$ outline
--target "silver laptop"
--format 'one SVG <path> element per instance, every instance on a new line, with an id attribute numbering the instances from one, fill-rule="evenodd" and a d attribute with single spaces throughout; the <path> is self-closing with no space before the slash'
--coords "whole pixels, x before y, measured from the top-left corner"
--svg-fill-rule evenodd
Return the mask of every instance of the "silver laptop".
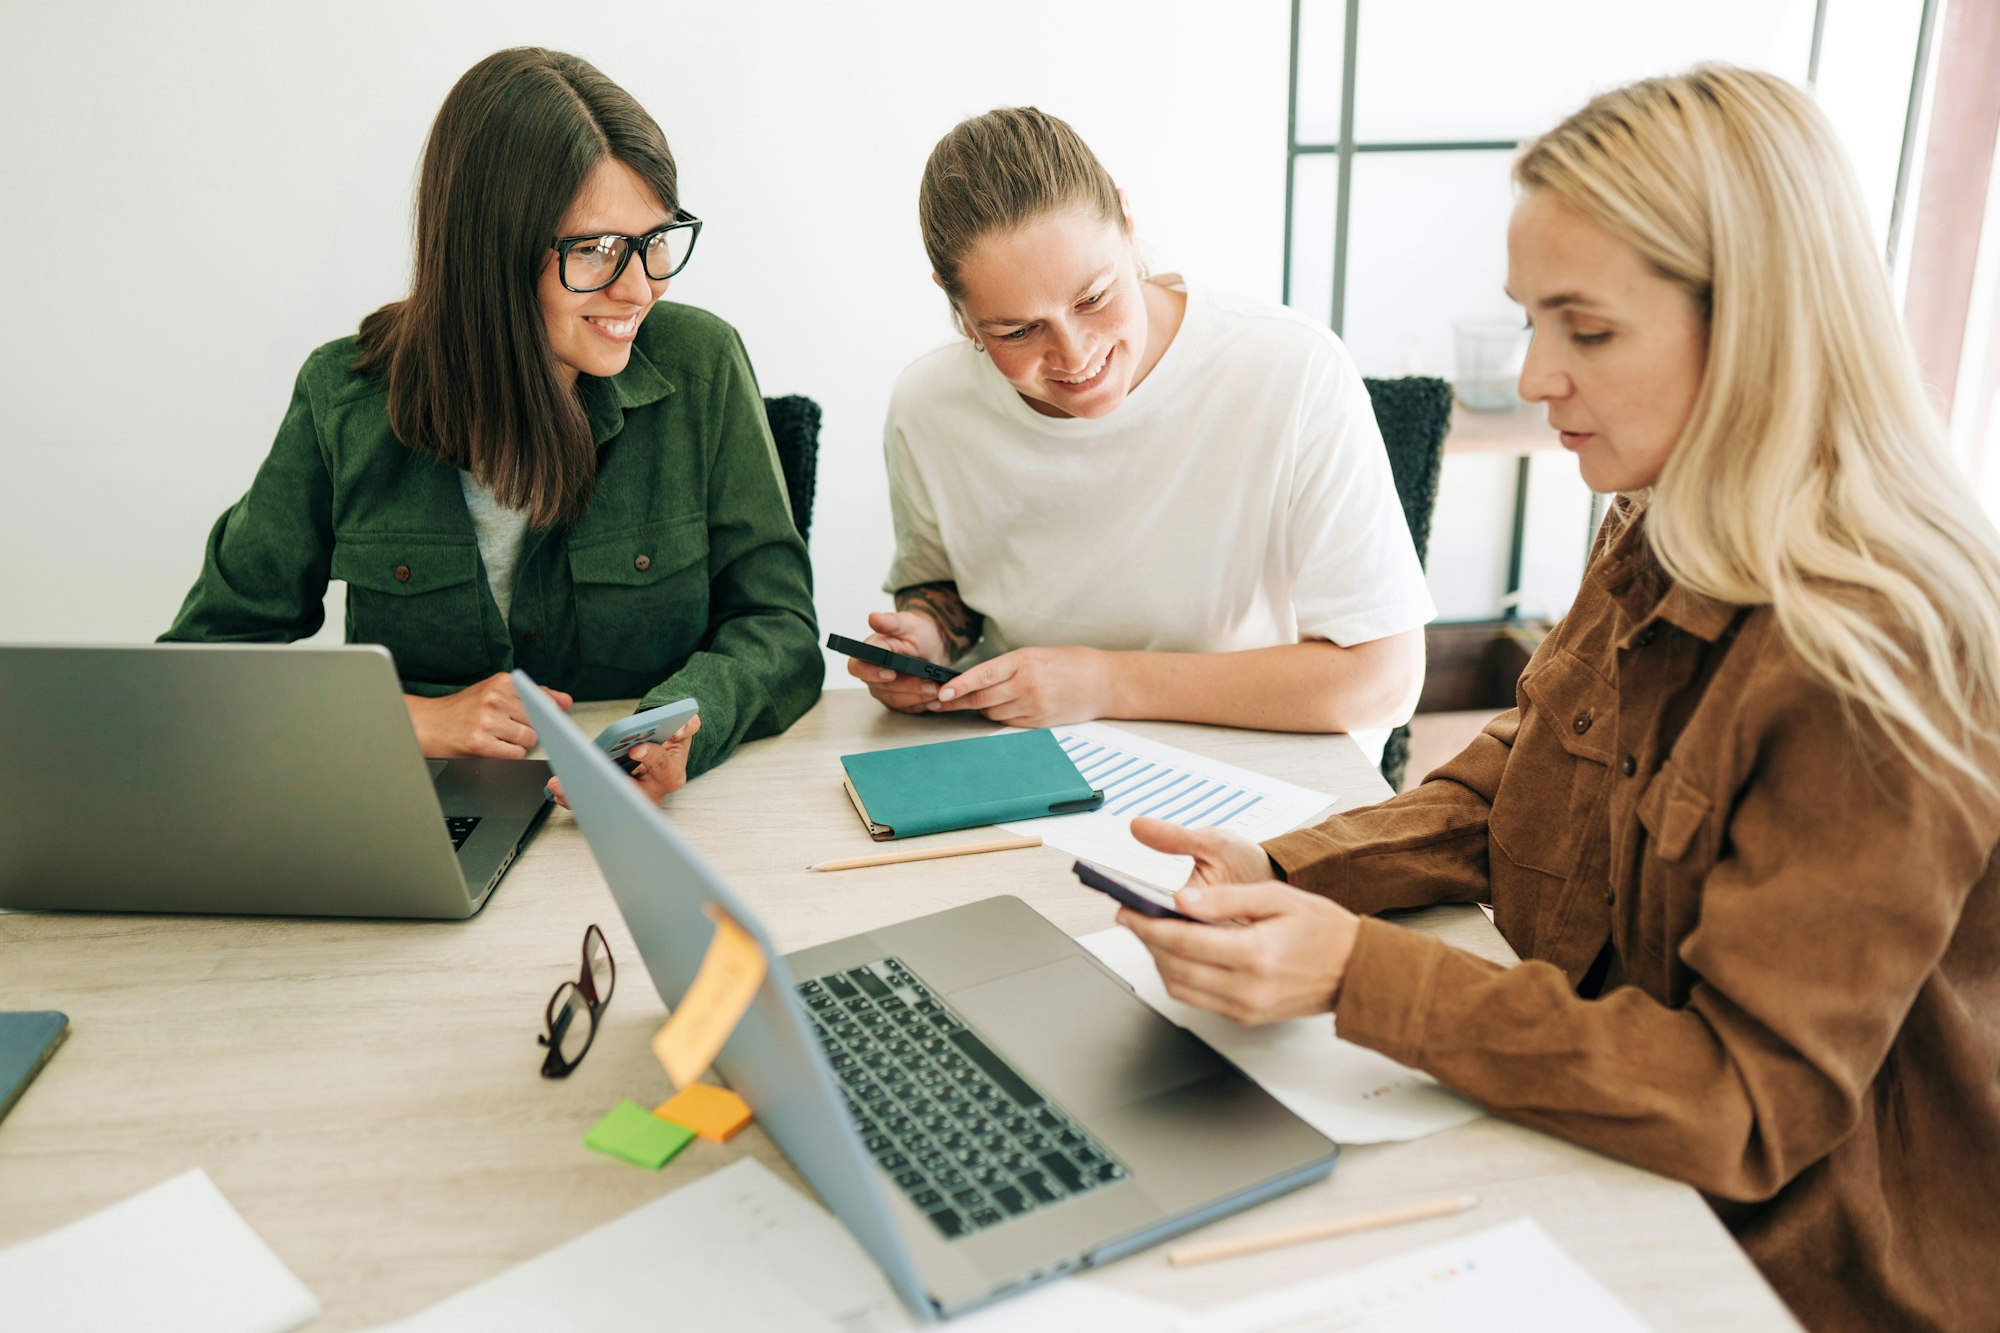
<path id="1" fill-rule="evenodd" d="M 762 945 L 772 966 L 716 1065 L 823 1201 L 843 1220 L 916 1313 L 951 1316 L 1061 1273 L 1109 1261 L 1327 1175 L 1338 1149 L 1193 1035 L 1159 1017 L 1106 968 L 1018 898 L 996 897 L 780 957 L 748 906 L 674 832 L 665 816 L 519 671 L 516 686 L 663 1001 L 672 1009 L 693 980 L 714 930 L 703 909 L 717 903 Z"/>
<path id="2" fill-rule="evenodd" d="M 86 647 L 0 645 L 0 908 L 458 919 L 476 913 L 549 808 L 546 763 L 521 760 L 426 761 L 418 749 L 390 655 L 385 648 L 174 644 Z"/>

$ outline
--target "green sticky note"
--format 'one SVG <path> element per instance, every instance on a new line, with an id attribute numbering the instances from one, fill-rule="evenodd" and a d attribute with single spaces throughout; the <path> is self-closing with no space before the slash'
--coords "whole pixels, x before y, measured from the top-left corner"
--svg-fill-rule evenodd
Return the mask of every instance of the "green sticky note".
<path id="1" fill-rule="evenodd" d="M 585 1136 L 586 1147 L 656 1170 L 673 1157 L 695 1137 L 694 1131 L 661 1119 L 632 1101 L 626 1099 L 600 1120 Z"/>

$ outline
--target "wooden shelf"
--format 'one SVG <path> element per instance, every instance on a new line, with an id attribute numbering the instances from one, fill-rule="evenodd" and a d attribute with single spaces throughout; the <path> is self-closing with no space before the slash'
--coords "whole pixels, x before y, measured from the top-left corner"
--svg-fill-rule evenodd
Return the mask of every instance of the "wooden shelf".
<path id="1" fill-rule="evenodd" d="M 1417 714 L 1474 710 L 1502 710 L 1515 705 L 1515 685 L 1547 626 L 1501 620 L 1462 622 L 1434 622 L 1426 627 L 1426 674 L 1417 710 Z"/>
<path id="2" fill-rule="evenodd" d="M 1519 456 L 1562 448 L 1558 434 L 1548 426 L 1545 409 L 1538 405 L 1526 405 L 1510 410 L 1473 411 L 1454 401 L 1445 447 L 1446 454 L 1493 454 Z"/>

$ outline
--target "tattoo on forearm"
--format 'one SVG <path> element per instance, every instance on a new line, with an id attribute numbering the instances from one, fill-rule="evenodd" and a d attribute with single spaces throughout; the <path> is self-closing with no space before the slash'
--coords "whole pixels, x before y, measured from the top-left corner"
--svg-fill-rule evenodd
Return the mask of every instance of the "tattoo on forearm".
<path id="1" fill-rule="evenodd" d="M 938 625 L 949 658 L 957 659 L 978 642 L 983 633 L 984 615 L 967 607 L 961 599 L 954 582 L 940 582 L 899 589 L 895 595 L 897 611 L 913 611 L 928 616 Z"/>

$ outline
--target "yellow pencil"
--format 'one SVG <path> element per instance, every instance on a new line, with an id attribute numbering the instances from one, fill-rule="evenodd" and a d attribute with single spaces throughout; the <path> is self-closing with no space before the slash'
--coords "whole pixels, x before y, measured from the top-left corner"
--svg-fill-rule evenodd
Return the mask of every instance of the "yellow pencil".
<path id="1" fill-rule="evenodd" d="M 825 861 L 808 865 L 807 870 L 828 872 L 921 860 L 1036 847 L 1043 844 L 1039 836 L 1025 837 L 939 847 L 917 847 L 873 855 Z"/>
<path id="2" fill-rule="evenodd" d="M 1245 1237 L 1175 1247 L 1168 1252 L 1168 1261 L 1175 1266 L 1185 1266 L 1248 1254 L 1299 1243 L 1452 1215 L 1477 1205 L 1477 1196 L 1463 1194 L 1346 1216 Z"/>

